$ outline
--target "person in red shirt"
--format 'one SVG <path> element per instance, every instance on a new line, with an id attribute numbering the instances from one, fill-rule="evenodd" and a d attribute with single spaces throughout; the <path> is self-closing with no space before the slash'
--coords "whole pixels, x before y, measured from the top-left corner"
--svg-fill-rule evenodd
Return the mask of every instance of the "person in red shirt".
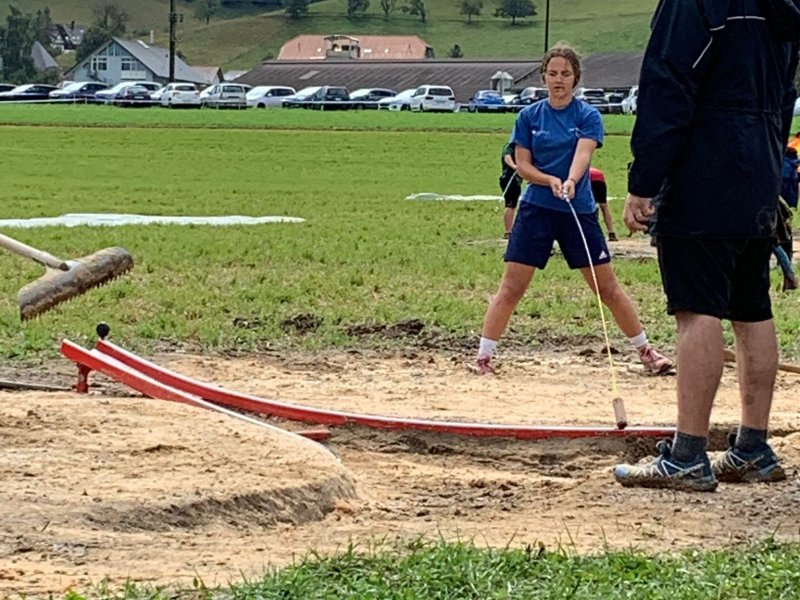
<path id="1" fill-rule="evenodd" d="M 602 215 L 608 234 L 608 240 L 611 242 L 619 241 L 614 229 L 613 219 L 607 204 L 607 189 L 604 174 L 600 169 L 590 166 L 589 170 L 590 178 L 591 191 Z"/>

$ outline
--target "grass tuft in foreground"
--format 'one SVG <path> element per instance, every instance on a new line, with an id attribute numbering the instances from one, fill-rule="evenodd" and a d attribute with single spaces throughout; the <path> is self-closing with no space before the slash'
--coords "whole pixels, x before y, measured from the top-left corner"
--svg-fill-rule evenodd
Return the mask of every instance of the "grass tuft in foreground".
<path id="1" fill-rule="evenodd" d="M 641 598 L 669 600 L 711 598 L 795 598 L 800 585 L 800 545 L 779 545 L 769 541 L 735 550 L 709 552 L 689 551 L 676 555 L 649 556 L 635 551 L 616 552 L 592 556 L 578 555 L 566 550 L 549 551 L 540 546 L 506 550 L 480 548 L 469 542 L 449 543 L 417 541 L 402 546 L 384 547 L 366 553 L 352 547 L 333 557 L 311 556 L 299 564 L 265 574 L 260 580 L 246 580 L 226 588 L 209 589 L 197 578 L 193 586 L 182 590 L 144 587 L 129 584 L 115 591 L 103 585 L 85 596 L 74 593 L 67 594 L 67 600 L 87 600 L 97 598 L 123 600 L 189 598 L 251 600 L 289 599 L 355 599 L 390 600 L 574 598 Z"/>

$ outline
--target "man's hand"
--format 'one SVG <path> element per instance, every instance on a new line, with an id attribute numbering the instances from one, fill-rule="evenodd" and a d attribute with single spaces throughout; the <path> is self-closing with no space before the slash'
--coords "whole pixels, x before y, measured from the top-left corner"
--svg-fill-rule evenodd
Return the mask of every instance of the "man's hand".
<path id="1" fill-rule="evenodd" d="M 630 232 L 641 231 L 647 231 L 650 218 L 654 213 L 655 209 L 652 202 L 652 198 L 644 198 L 632 194 L 628 194 L 626 200 L 623 215 L 623 220 Z"/>

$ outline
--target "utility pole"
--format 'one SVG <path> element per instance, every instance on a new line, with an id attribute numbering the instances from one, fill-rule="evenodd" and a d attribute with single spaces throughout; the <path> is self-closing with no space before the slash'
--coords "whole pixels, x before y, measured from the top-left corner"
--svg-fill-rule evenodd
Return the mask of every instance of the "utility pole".
<path id="1" fill-rule="evenodd" d="M 549 32 L 550 10 L 550 0 L 546 0 L 545 30 L 544 35 L 544 52 L 546 53 L 549 48 Z"/>
<path id="2" fill-rule="evenodd" d="M 176 11 L 176 0 L 170 0 L 169 27 L 169 83 L 174 82 L 175 78 L 175 64 L 176 42 L 176 25 L 178 18 Z"/>

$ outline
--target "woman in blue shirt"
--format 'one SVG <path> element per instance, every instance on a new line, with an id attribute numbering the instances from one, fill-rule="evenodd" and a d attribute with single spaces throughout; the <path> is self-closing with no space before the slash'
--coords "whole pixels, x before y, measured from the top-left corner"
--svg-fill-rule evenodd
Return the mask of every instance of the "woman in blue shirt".
<path id="1" fill-rule="evenodd" d="M 602 301 L 610 310 L 617 324 L 637 350 L 646 369 L 655 374 L 667 373 L 674 363 L 651 347 L 639 320 L 636 308 L 619 284 L 610 265 L 610 254 L 596 214 L 597 206 L 592 195 L 588 171 L 592 152 L 603 143 L 603 129 L 601 117 L 595 108 L 572 96 L 581 74 L 580 58 L 571 47 L 559 43 L 545 54 L 541 63 L 541 76 L 548 90 L 548 98 L 532 104 L 519 113 L 511 139 L 516 145 L 515 156 L 518 174 L 530 183 L 521 201 L 505 255 L 505 272 L 498 291 L 491 301 L 484 320 L 477 363 L 479 374 L 493 374 L 490 361 L 512 314 L 528 287 L 537 268 L 544 270 L 556 240 L 570 268 L 579 270 L 594 292 L 594 285 L 588 256 L 570 208 L 564 197 L 568 198 L 577 214 L 586 238 Z"/>

